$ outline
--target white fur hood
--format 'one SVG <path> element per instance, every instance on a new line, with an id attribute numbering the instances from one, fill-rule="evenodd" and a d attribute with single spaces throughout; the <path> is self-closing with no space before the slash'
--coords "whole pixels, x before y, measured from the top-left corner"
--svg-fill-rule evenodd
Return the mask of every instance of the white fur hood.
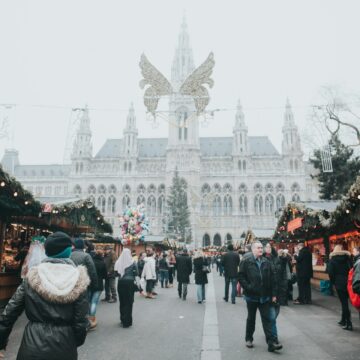
<path id="1" fill-rule="evenodd" d="M 46 261 L 31 269 L 26 277 L 30 287 L 41 296 L 41 297 L 50 302 L 61 303 L 70 303 L 76 300 L 87 288 L 90 282 L 86 268 L 83 266 L 76 267 L 72 264 L 67 262 L 46 262 Z"/>

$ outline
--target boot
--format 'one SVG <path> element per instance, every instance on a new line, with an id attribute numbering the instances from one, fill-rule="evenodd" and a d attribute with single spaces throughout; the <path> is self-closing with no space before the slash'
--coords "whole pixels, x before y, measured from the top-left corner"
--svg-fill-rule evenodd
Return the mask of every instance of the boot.
<path id="1" fill-rule="evenodd" d="M 347 320 L 346 323 L 342 328 L 345 330 L 347 330 L 352 331 L 353 329 L 352 322 L 349 320 Z"/>
<path id="2" fill-rule="evenodd" d="M 96 328 L 97 324 L 96 317 L 94 316 L 89 316 L 88 319 L 90 323 L 90 329 L 88 330 L 94 330 Z"/>
<path id="3" fill-rule="evenodd" d="M 338 322 L 338 325 L 343 326 L 347 325 L 346 324 L 345 318 L 342 316 L 341 320 Z"/>

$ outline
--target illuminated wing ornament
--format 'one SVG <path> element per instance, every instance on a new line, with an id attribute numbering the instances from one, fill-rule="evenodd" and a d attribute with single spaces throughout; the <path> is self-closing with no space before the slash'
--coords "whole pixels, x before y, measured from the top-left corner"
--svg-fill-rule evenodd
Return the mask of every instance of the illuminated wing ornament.
<path id="1" fill-rule="evenodd" d="M 209 92 L 204 85 L 207 84 L 211 89 L 215 82 L 210 78 L 215 64 L 213 52 L 212 54 L 211 52 L 205 62 L 192 72 L 180 87 L 179 94 L 192 97 L 194 101 L 196 110 L 198 115 L 204 111 L 210 100 Z M 174 94 L 174 91 L 170 83 L 150 62 L 143 53 L 139 64 L 143 78 L 140 82 L 140 86 L 143 90 L 146 85 L 151 85 L 146 88 L 144 95 L 144 104 L 149 112 L 154 116 L 158 105 L 159 99 L 163 96 Z"/>
<path id="2" fill-rule="evenodd" d="M 142 54 L 140 64 L 140 66 L 143 78 L 140 82 L 140 86 L 143 90 L 146 85 L 151 85 L 145 90 L 144 97 L 144 104 L 149 112 L 154 116 L 158 105 L 159 99 L 163 96 L 170 95 L 174 92 L 170 83 L 150 62 L 144 54 Z"/>
<path id="3" fill-rule="evenodd" d="M 196 110 L 198 115 L 204 111 L 210 100 L 209 92 L 204 85 L 207 84 L 211 89 L 215 82 L 210 78 L 215 64 L 213 52 L 212 54 L 211 52 L 205 62 L 192 72 L 182 85 L 179 90 L 180 94 L 184 95 L 188 95 L 192 97 L 195 103 Z"/>

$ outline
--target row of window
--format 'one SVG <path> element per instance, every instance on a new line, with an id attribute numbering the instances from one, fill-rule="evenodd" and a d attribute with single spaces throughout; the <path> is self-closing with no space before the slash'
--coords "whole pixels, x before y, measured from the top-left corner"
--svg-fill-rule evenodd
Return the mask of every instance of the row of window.
<path id="1" fill-rule="evenodd" d="M 99 194 L 105 194 L 107 193 L 112 194 L 116 194 L 117 192 L 117 187 L 113 184 L 107 187 L 105 185 L 101 184 L 96 189 L 95 185 L 89 185 L 87 189 L 88 190 L 84 192 L 86 195 L 86 193 L 90 195 Z M 159 193 L 165 193 L 165 186 L 166 185 L 162 184 L 157 187 L 153 184 L 150 184 L 147 188 L 142 184 L 140 184 L 137 188 L 137 192 L 140 193 L 145 193 L 146 191 L 149 193 L 156 193 L 156 191 Z M 81 186 L 80 185 L 76 185 L 73 191 L 75 195 L 79 195 L 83 193 L 83 190 Z M 124 193 L 130 193 L 131 191 L 130 185 L 125 184 L 122 189 Z"/>
<path id="2" fill-rule="evenodd" d="M 275 191 L 276 193 L 285 192 L 285 187 L 282 183 L 278 183 L 275 187 L 272 183 L 266 183 L 264 186 L 260 183 L 256 183 L 253 188 L 255 192 L 261 193 L 263 191 L 272 193 Z M 205 183 L 201 189 L 202 194 L 209 194 L 212 190 L 216 193 L 231 193 L 233 190 L 232 186 L 227 182 L 223 187 L 218 183 L 214 184 L 212 189 L 209 184 Z M 238 189 L 240 193 L 245 193 L 249 190 L 245 183 L 241 183 Z M 292 184 L 291 189 L 292 192 L 300 192 L 300 185 L 296 182 Z"/>
<path id="3" fill-rule="evenodd" d="M 220 234 L 218 233 L 216 233 L 213 238 L 213 245 L 216 246 L 221 246 L 222 244 L 222 239 Z M 211 245 L 211 239 L 209 234 L 205 233 L 203 237 L 203 247 L 206 247 Z M 232 235 L 228 233 L 225 237 L 224 240 L 227 242 L 232 240 Z"/>
<path id="4" fill-rule="evenodd" d="M 36 196 L 45 196 L 43 195 L 50 196 L 54 195 L 58 196 L 63 195 L 67 195 L 68 193 L 68 186 L 54 186 L 56 187 L 50 186 L 27 186 L 26 189 L 30 192 Z"/>

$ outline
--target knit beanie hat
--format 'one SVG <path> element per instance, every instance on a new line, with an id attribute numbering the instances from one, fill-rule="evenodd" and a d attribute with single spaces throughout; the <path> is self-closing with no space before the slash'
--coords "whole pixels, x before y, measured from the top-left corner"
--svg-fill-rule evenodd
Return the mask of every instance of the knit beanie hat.
<path id="1" fill-rule="evenodd" d="M 56 232 L 50 235 L 49 235 L 44 245 L 45 249 L 45 252 L 48 257 L 55 257 L 59 254 L 63 252 L 68 248 L 72 249 L 71 248 L 72 244 L 71 239 L 66 233 L 60 232 Z M 70 253 L 71 255 L 71 250 Z"/>
<path id="2" fill-rule="evenodd" d="M 75 249 L 79 249 L 83 250 L 85 248 L 85 244 L 83 239 L 79 238 L 78 238 L 74 240 L 74 245 Z"/>

